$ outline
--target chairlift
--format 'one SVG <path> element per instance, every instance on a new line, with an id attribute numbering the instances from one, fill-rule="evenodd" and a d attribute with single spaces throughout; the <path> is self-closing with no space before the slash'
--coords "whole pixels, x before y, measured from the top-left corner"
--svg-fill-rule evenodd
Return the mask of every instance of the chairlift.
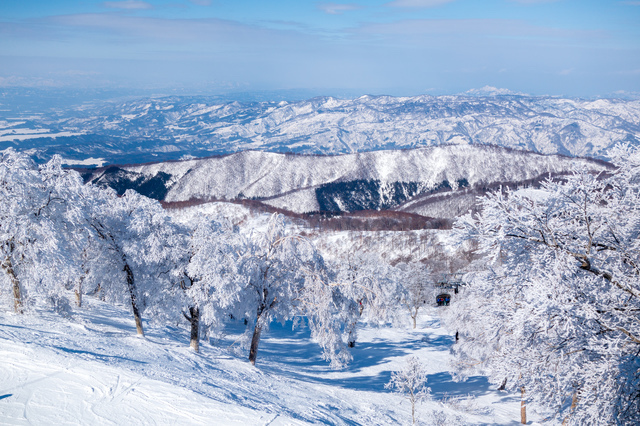
<path id="1" fill-rule="evenodd" d="M 436 299 L 437 306 L 449 306 L 450 304 L 451 299 L 451 295 L 446 293 L 442 293 L 437 296 Z"/>

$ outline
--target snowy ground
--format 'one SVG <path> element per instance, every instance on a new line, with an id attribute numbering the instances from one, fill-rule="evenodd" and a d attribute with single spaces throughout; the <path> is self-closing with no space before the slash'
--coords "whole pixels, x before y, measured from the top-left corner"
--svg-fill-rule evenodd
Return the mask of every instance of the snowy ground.
<path id="1" fill-rule="evenodd" d="M 188 331 L 186 327 L 155 327 L 146 323 L 147 337 L 136 337 L 133 320 L 128 311 L 86 298 L 86 306 L 67 319 L 45 311 L 22 315 L 0 313 L 0 424 L 217 424 L 221 425 L 358 424 L 411 424 L 410 404 L 403 398 L 384 389 L 392 371 L 401 369 L 408 356 L 416 354 L 425 365 L 434 400 L 421 404 L 418 411 L 421 424 L 518 424 L 520 407 L 519 397 L 499 392 L 482 377 L 474 377 L 463 383 L 453 382 L 448 372 L 449 348 L 454 339 L 438 325 L 437 308 L 431 308 L 420 319 L 417 329 L 363 327 L 359 332 L 359 340 L 353 351 L 354 360 L 346 370 L 334 371 L 320 357 L 320 348 L 310 341 L 308 331 L 275 324 L 263 335 L 256 369 L 246 361 L 246 353 L 236 347 L 242 324 L 231 324 L 223 335 L 202 346 L 200 355 L 188 349 Z M 534 413 L 529 413 L 530 420 L 536 420 Z"/>

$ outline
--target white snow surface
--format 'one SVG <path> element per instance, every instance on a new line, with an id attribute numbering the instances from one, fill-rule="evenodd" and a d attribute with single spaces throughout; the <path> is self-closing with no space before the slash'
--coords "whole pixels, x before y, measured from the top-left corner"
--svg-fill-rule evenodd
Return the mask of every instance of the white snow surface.
<path id="1" fill-rule="evenodd" d="M 62 163 L 66 165 L 82 165 L 89 166 L 94 165 L 101 168 L 106 161 L 104 158 L 95 158 L 91 157 L 83 160 L 64 159 L 63 158 Z"/>
<path id="2" fill-rule="evenodd" d="M 231 322 L 222 335 L 201 347 L 199 355 L 189 350 L 187 324 L 163 327 L 146 324 L 147 337 L 136 337 L 132 316 L 127 310 L 87 297 L 83 308 L 78 308 L 66 319 L 45 310 L 23 315 L 0 313 L 0 423 L 16 425 L 87 424 L 197 424 L 244 425 L 359 424 L 366 425 L 407 424 L 410 420 L 410 405 L 405 399 L 384 389 L 392 371 L 400 370 L 409 356 L 418 356 L 425 366 L 434 399 L 418 406 L 418 415 L 423 424 L 431 424 L 433 412 L 443 412 L 456 422 L 470 424 L 517 424 L 520 403 L 518 396 L 499 392 L 482 377 L 474 377 L 463 383 L 453 382 L 448 372 L 449 346 L 454 343 L 451 333 L 439 327 L 438 308 L 429 308 L 421 318 L 417 329 L 362 326 L 358 343 L 353 350 L 354 360 L 345 370 L 333 371 L 320 357 L 320 349 L 310 340 L 308 330 L 275 324 L 263 335 L 256 368 L 247 363 L 246 353 L 232 350 L 243 325 Z M 529 417 L 536 421 L 536 415 L 530 411 Z"/>
<path id="3" fill-rule="evenodd" d="M 20 141 L 32 139 L 43 138 L 49 138 L 66 137 L 82 135 L 82 132 L 70 132 L 66 131 L 62 132 L 55 132 L 51 133 L 46 129 L 39 129 L 35 130 L 31 129 L 21 129 L 20 128 L 21 132 L 11 133 L 6 133 L 0 136 L 0 142 L 13 141 Z"/>

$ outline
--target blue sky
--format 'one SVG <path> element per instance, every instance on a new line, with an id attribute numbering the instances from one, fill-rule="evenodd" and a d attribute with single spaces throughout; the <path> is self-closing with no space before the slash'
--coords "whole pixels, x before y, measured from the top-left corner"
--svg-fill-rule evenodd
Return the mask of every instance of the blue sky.
<path id="1" fill-rule="evenodd" d="M 456 93 L 487 85 L 539 95 L 599 96 L 621 91 L 640 92 L 640 0 L 403 0 L 357 1 L 350 2 L 239 0 L 146 0 L 105 1 L 73 0 L 1 0 L 0 5 L 0 86 L 104 88 L 170 90 L 180 93 L 307 89 L 331 95 L 339 92 L 404 95 Z"/>

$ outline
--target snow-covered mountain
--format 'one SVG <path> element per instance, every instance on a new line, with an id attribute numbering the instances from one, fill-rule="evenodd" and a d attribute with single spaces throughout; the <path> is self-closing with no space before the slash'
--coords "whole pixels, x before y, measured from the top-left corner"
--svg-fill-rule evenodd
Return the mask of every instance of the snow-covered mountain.
<path id="1" fill-rule="evenodd" d="M 564 173 L 575 167 L 585 167 L 597 171 L 605 170 L 608 166 L 605 162 L 554 155 L 546 155 L 497 147 L 457 145 L 407 150 L 390 150 L 331 156 L 301 155 L 247 151 L 219 157 L 129 166 L 101 168 L 88 173 L 85 178 L 99 184 L 111 186 L 123 193 L 129 187 L 164 201 L 185 201 L 193 199 L 218 199 L 229 200 L 246 198 L 257 199 L 272 206 L 296 212 L 375 210 L 395 208 L 415 197 L 462 188 L 489 187 L 498 183 L 520 182 L 537 178 L 544 175 Z"/>
<path id="2" fill-rule="evenodd" d="M 365 96 L 353 99 L 321 97 L 295 102 L 226 102 L 210 97 L 174 97 L 148 98 L 124 102 L 102 102 L 75 108 L 59 109 L 38 115 L 0 112 L 0 149 L 11 145 L 23 149 L 40 149 L 42 159 L 58 152 L 73 162 L 93 158 L 96 163 L 136 163 L 231 153 L 246 150 L 316 154 L 338 154 L 387 149 L 400 149 L 454 144 L 496 145 L 542 153 L 605 158 L 607 149 L 619 142 L 640 143 L 640 101 L 615 99 L 583 100 L 509 94 L 493 88 L 484 88 L 457 96 L 421 96 L 411 97 Z"/>

